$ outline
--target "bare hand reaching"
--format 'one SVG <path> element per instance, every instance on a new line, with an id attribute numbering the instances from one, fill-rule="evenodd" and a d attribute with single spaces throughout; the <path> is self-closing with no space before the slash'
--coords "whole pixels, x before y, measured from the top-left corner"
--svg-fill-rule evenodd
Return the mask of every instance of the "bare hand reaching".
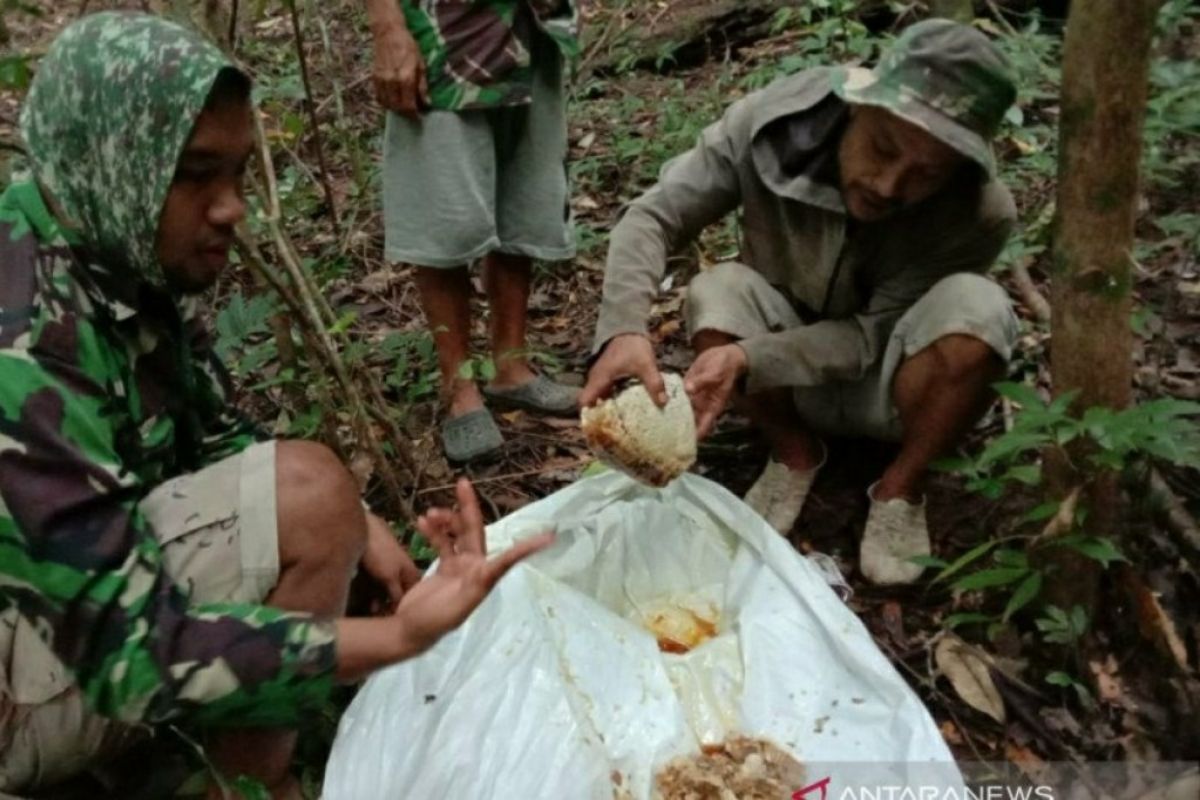
<path id="1" fill-rule="evenodd" d="M 432 509 L 420 518 L 416 524 L 440 555 L 436 570 L 409 586 L 413 573 L 384 541 L 382 529 L 368 533 L 368 551 L 374 546 L 376 552 L 364 558 L 364 568 L 378 576 L 388 576 L 392 597 L 398 599 L 394 613 L 386 617 L 362 618 L 343 617 L 336 621 L 338 679 L 355 682 L 376 669 L 420 654 L 462 623 L 515 564 L 552 543 L 554 534 L 546 533 L 522 541 L 490 560 L 487 556 L 482 515 L 473 488 L 468 480 L 461 478 L 456 488 L 458 510 Z"/>
<path id="2" fill-rule="evenodd" d="M 660 408 L 665 406 L 668 398 L 664 382 L 658 369 L 653 346 L 646 336 L 631 333 L 618 335 L 610 339 L 589 372 L 587 383 L 579 396 L 579 406 L 588 407 L 611 393 L 615 384 L 622 378 L 633 377 L 640 381 Z"/>
<path id="3" fill-rule="evenodd" d="M 441 636 L 459 626 L 481 602 L 502 577 L 518 562 L 550 545 L 554 534 L 546 533 L 520 541 L 508 550 L 491 559 L 487 557 L 483 520 L 476 495 L 469 481 L 464 478 L 456 486 L 458 510 L 433 508 L 417 520 L 417 527 L 439 553 L 437 569 L 406 592 L 396 608 L 395 616 L 402 624 L 402 632 L 413 654 L 421 652 L 433 645 Z"/>
<path id="4" fill-rule="evenodd" d="M 684 382 L 685 390 L 689 396 L 696 416 L 697 437 L 703 439 L 710 434 L 717 420 L 729 404 L 737 381 L 747 368 L 747 358 L 744 350 L 735 343 L 707 349 L 699 355 L 685 376 Z"/>

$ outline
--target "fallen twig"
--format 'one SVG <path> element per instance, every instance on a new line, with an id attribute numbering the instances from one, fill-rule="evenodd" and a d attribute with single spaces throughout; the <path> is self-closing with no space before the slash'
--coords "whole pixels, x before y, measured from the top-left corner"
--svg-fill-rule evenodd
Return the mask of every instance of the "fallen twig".
<path id="1" fill-rule="evenodd" d="M 1200 558 L 1200 528 L 1187 510 L 1182 502 L 1175 494 L 1157 469 L 1150 469 L 1149 486 L 1152 498 L 1161 506 L 1163 520 L 1169 532 L 1173 534 L 1179 544 L 1188 550 L 1192 556 Z"/>
<path id="2" fill-rule="evenodd" d="M 1024 303 L 1040 322 L 1049 323 L 1051 318 L 1051 306 L 1034 282 L 1024 261 L 1019 259 L 1012 265 L 1011 270 L 1014 281 Z"/>

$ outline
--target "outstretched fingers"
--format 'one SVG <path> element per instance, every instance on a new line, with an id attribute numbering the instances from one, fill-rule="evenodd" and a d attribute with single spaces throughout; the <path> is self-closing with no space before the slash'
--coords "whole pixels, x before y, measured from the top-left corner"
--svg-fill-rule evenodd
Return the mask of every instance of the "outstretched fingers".
<path id="1" fill-rule="evenodd" d="M 486 554 L 486 547 L 483 517 L 475 490 L 467 478 L 460 478 L 456 485 L 456 495 L 458 503 L 455 532 L 457 536 L 458 551 Z"/>
<path id="2" fill-rule="evenodd" d="M 440 555 L 452 553 L 454 549 L 455 535 L 452 522 L 452 513 L 440 508 L 433 508 L 421 515 L 416 522 L 417 529 L 430 543 Z"/>

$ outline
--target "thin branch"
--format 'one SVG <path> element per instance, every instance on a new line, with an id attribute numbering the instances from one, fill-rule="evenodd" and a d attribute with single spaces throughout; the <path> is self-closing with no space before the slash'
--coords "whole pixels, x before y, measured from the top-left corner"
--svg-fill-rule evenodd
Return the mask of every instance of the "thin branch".
<path id="1" fill-rule="evenodd" d="M 553 470 L 561 470 L 569 465 L 556 464 L 552 466 L 548 466 L 483 478 L 472 478 L 472 483 L 478 486 L 485 483 L 492 483 L 537 475 Z M 418 496 L 453 489 L 456 484 L 452 483 L 425 488 L 416 493 Z M 581 466 L 588 463 L 590 459 L 579 458 L 574 466 Z"/>
<path id="2" fill-rule="evenodd" d="M 231 5 L 230 18 L 227 39 L 230 52 L 236 52 L 239 15 L 239 0 L 232 0 Z"/>
<path id="3" fill-rule="evenodd" d="M 411 503 L 402 489 L 392 464 L 398 460 L 413 484 L 419 482 L 420 472 L 403 432 L 388 410 L 388 405 L 373 373 L 360 366 L 352 371 L 346 366 L 327 331 L 336 321 L 336 316 L 281 226 L 281 210 L 273 163 L 260 116 L 255 117 L 255 126 L 263 181 L 259 189 L 266 199 L 266 223 L 278 255 L 291 281 L 289 292 L 298 322 L 306 323 L 303 327 L 315 339 L 327 365 L 343 388 L 360 436 L 360 444 L 372 453 L 376 469 L 397 506 L 411 517 Z M 370 425 L 372 418 L 382 425 L 393 452 L 389 459 Z M 272 285 L 283 283 L 277 275 Z"/>
<path id="4" fill-rule="evenodd" d="M 389 457 L 372 428 L 371 418 L 379 413 L 364 402 L 357 385 L 350 376 L 310 296 L 301 288 L 298 298 L 292 289 L 303 286 L 304 281 L 295 273 L 303 269 L 285 254 L 282 259 L 292 281 L 292 287 L 287 286 L 279 274 L 269 266 L 248 237 L 238 234 L 237 246 L 244 262 L 255 274 L 262 277 L 280 296 L 292 311 L 312 352 L 319 357 L 332 372 L 345 393 L 353 428 L 360 445 L 370 454 L 376 471 L 386 488 L 398 512 L 405 517 L 406 527 L 411 529 L 413 518 L 412 505 L 393 466 L 393 459 Z M 393 445 L 402 462 L 412 460 L 403 443 L 397 440 Z M 276 222 L 269 222 L 278 247 L 282 234 Z M 326 406 L 332 408 L 332 396 L 324 399 Z"/>
<path id="5" fill-rule="evenodd" d="M 325 159 L 323 143 L 316 112 L 316 107 L 310 81 L 303 35 L 296 0 L 288 0 L 287 4 L 289 9 L 302 80 L 305 93 L 305 104 L 312 131 L 312 141 L 318 164 L 320 179 L 330 213 L 336 237 L 340 239 L 341 233 L 339 217 Z"/>
<path id="6" fill-rule="evenodd" d="M 1020 35 L 1016 28 L 1010 23 L 1002 11 L 993 0 L 985 0 L 985 3 L 995 18 L 1005 30 L 1009 36 L 1016 37 Z"/>

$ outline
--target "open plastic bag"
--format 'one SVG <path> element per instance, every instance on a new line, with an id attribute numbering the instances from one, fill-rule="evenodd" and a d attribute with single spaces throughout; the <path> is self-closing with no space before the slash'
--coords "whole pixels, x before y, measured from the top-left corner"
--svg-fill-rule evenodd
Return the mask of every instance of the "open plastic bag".
<path id="1" fill-rule="evenodd" d="M 551 527 L 559 532 L 556 545 L 515 569 L 464 626 L 421 657 L 384 670 L 367 681 L 341 722 L 326 773 L 324 796 L 328 800 L 604 798 L 651 798 L 655 773 L 673 758 L 737 734 L 769 739 L 806 764 L 822 764 L 822 774 L 856 762 L 951 762 L 951 757 L 929 713 L 877 648 L 856 616 L 839 600 L 820 572 L 739 499 L 711 481 L 689 473 L 662 490 L 650 489 L 616 473 L 581 481 L 489 527 L 488 548 L 497 549 Z"/>

